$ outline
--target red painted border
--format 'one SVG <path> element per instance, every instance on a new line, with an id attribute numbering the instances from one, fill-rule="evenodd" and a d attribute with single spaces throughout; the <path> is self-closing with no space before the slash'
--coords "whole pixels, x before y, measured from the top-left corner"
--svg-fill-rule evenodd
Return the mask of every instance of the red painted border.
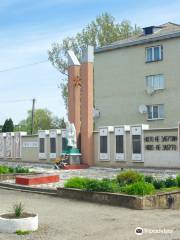
<path id="1" fill-rule="evenodd" d="M 89 165 L 85 164 L 81 164 L 79 165 L 68 165 L 64 166 L 64 168 L 62 169 L 69 170 L 81 169 L 85 169 L 89 168 Z"/>
<path id="2" fill-rule="evenodd" d="M 39 176 L 17 176 L 16 179 L 16 184 L 25 185 L 32 185 L 45 184 L 50 183 L 59 182 L 59 179 L 60 181 L 59 175 L 43 175 Z"/>

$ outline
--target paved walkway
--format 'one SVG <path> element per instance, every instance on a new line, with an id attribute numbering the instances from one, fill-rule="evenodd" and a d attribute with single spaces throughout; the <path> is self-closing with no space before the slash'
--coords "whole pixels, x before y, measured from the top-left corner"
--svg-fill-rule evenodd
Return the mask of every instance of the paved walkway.
<path id="1" fill-rule="evenodd" d="M 11 209 L 13 204 L 20 201 L 24 204 L 27 211 L 39 213 L 39 229 L 37 232 L 24 236 L 18 236 L 14 234 L 4 234 L 0 233 L 0 240 L 134 240 L 138 239 L 156 240 L 154 239 L 163 240 L 180 240 L 180 210 L 133 210 L 124 208 L 102 205 L 91 203 L 69 200 L 54 197 L 35 194 L 21 192 L 9 191 L 0 189 L 0 212 L 9 212 Z M 170 234 L 153 234 L 147 233 L 142 236 L 136 236 L 133 230 L 138 226 L 151 230 L 169 230 L 173 232 Z"/>

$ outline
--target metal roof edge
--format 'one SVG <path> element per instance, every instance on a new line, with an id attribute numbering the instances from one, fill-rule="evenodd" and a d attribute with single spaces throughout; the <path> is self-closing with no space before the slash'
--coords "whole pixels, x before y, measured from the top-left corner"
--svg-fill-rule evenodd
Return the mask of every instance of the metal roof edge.
<path id="1" fill-rule="evenodd" d="M 115 49 L 127 47 L 141 45 L 152 42 L 157 41 L 169 39 L 173 38 L 180 37 L 180 30 L 179 32 L 167 34 L 165 34 L 157 36 L 153 36 L 146 39 L 135 40 L 131 42 L 121 43 L 112 44 L 101 47 L 96 48 L 94 52 L 95 53 L 99 53 L 107 51 L 115 50 Z"/>

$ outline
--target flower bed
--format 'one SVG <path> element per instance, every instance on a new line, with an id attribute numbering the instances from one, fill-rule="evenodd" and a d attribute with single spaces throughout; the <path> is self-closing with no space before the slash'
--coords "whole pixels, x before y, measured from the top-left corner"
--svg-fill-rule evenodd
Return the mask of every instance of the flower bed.
<path id="1" fill-rule="evenodd" d="M 21 231 L 36 231 L 38 228 L 38 216 L 39 215 L 35 214 L 24 212 L 24 208 L 22 203 L 21 202 L 18 204 L 14 204 L 13 209 L 11 213 L 1 214 L 0 217 L 0 232 L 7 233 L 13 233 Z"/>
<path id="2" fill-rule="evenodd" d="M 153 178 L 152 176 L 144 176 L 144 175 L 132 170 L 128 170 L 126 171 L 121 173 L 117 175 L 116 179 L 103 179 L 101 180 L 85 178 L 77 177 L 72 178 L 68 180 L 65 184 L 65 188 L 74 188 L 79 189 L 90 192 L 104 192 L 119 193 L 123 193 L 131 195 L 145 196 L 146 195 L 152 195 L 156 193 L 170 191 L 173 187 L 173 190 L 179 190 L 180 188 L 180 176 L 179 174 L 176 178 L 170 177 L 164 180 L 160 179 Z"/>
<path id="3" fill-rule="evenodd" d="M 25 168 L 20 166 L 14 167 L 16 168 L 5 166 L 1 166 L 0 164 L 0 174 L 4 174 L 15 173 L 29 173 L 29 169 L 27 168 Z"/>

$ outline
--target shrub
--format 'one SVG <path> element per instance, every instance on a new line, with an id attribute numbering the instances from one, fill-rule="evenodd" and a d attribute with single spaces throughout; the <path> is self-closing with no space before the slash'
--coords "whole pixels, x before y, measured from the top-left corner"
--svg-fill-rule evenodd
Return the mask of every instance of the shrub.
<path id="1" fill-rule="evenodd" d="M 142 181 L 140 182 L 136 182 L 130 185 L 126 185 L 125 187 L 122 187 L 122 192 L 132 195 L 140 195 L 142 196 L 154 193 L 155 190 L 153 185 L 150 183 L 142 182 Z"/>
<path id="2" fill-rule="evenodd" d="M 26 231 L 18 230 L 15 232 L 17 235 L 26 235 L 31 233 L 31 231 L 27 231 L 26 229 Z"/>
<path id="3" fill-rule="evenodd" d="M 163 180 L 156 180 L 156 178 L 153 182 L 153 184 L 155 188 L 156 189 L 160 189 L 165 187 L 165 181 Z"/>
<path id="4" fill-rule="evenodd" d="M 107 186 L 107 184 L 105 182 L 101 184 L 102 183 L 98 180 L 94 179 L 89 179 L 86 183 L 85 189 L 88 191 L 101 191 L 99 190 L 103 189 L 102 192 Z"/>
<path id="5" fill-rule="evenodd" d="M 29 169 L 28 168 L 24 168 L 19 166 L 15 168 L 15 173 L 29 173 Z"/>
<path id="6" fill-rule="evenodd" d="M 180 175 L 177 175 L 176 178 L 177 186 L 180 187 Z"/>
<path id="7" fill-rule="evenodd" d="M 24 211 L 24 208 L 22 203 L 20 202 L 21 203 L 14 204 L 13 209 L 14 212 L 14 216 L 18 218 L 19 217 L 21 217 Z"/>
<path id="8" fill-rule="evenodd" d="M 177 186 L 177 183 L 175 178 L 169 177 L 165 180 L 165 187 L 169 188 L 172 187 Z"/>
<path id="9" fill-rule="evenodd" d="M 86 188 L 86 182 L 90 179 L 78 177 L 73 177 L 69 179 L 68 179 L 66 183 L 63 185 L 67 188 L 71 188 L 84 189 Z"/>
<path id="10" fill-rule="evenodd" d="M 15 173 L 15 168 L 11 167 L 9 167 L 9 173 Z"/>
<path id="11" fill-rule="evenodd" d="M 120 186 L 123 186 L 127 184 L 130 184 L 141 181 L 144 181 L 144 175 L 137 172 L 133 170 L 128 170 L 126 171 L 121 173 L 117 175 L 117 180 Z"/>
<path id="12" fill-rule="evenodd" d="M 120 187 L 119 187 L 117 182 L 113 180 L 107 179 L 98 180 L 94 179 L 88 179 L 90 180 L 86 182 L 86 190 L 89 191 L 106 192 L 116 192 L 120 191 Z"/>
<path id="13" fill-rule="evenodd" d="M 154 180 L 153 176 L 147 175 L 144 177 L 145 182 L 149 183 L 153 183 Z"/>
<path id="14" fill-rule="evenodd" d="M 64 186 L 68 188 L 76 188 L 85 190 L 90 191 L 107 192 L 120 192 L 120 187 L 116 180 L 106 179 L 99 180 L 95 179 L 82 178 L 78 177 L 74 177 L 68 180 L 67 181 Z"/>
<path id="15" fill-rule="evenodd" d="M 4 166 L 0 166 L 0 174 L 16 173 L 29 173 L 29 169 L 27 168 L 22 167 L 18 166 L 16 168 Z"/>
<path id="16" fill-rule="evenodd" d="M 9 173 L 9 168 L 6 166 L 0 166 L 0 174 L 5 174 Z"/>

